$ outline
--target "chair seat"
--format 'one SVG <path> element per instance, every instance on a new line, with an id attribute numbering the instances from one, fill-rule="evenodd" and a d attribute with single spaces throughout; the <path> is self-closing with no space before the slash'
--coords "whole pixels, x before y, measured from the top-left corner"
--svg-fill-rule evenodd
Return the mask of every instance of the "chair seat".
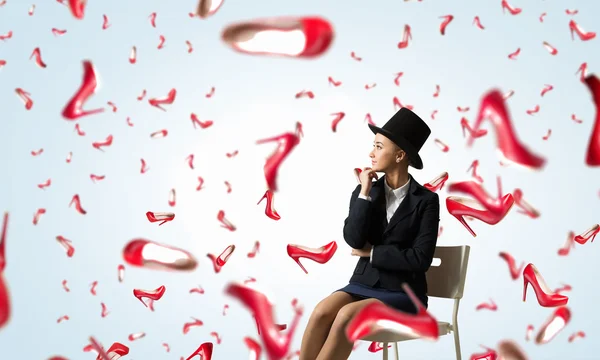
<path id="1" fill-rule="evenodd" d="M 383 329 L 364 337 L 359 340 L 366 341 L 370 341 L 388 343 L 392 343 L 421 338 L 417 336 L 413 336 L 406 334 L 401 334 L 388 330 Z M 438 322 L 439 336 L 447 335 L 451 332 L 452 327 L 450 323 L 446 322 Z"/>

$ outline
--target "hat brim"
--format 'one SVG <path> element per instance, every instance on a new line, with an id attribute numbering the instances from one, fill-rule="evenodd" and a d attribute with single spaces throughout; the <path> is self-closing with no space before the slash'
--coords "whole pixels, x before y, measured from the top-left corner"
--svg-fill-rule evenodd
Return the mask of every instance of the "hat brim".
<path id="1" fill-rule="evenodd" d="M 395 143 L 406 152 L 409 159 L 409 165 L 416 169 L 420 170 L 423 169 L 423 163 L 421 158 L 418 152 L 407 140 L 400 136 L 396 136 L 390 132 L 384 129 L 371 124 L 368 124 L 369 127 L 374 134 L 381 133 Z"/>

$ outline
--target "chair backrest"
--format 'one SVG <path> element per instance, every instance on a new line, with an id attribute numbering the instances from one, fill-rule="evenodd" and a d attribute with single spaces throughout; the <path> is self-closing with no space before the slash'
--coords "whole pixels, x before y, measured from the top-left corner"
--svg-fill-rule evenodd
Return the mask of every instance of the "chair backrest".
<path id="1" fill-rule="evenodd" d="M 453 299 L 461 299 L 463 294 L 470 250 L 470 246 L 465 245 L 461 246 L 436 247 L 434 255 L 434 261 L 426 273 L 427 285 L 428 290 L 426 295 L 437 297 Z M 433 266 L 436 258 L 442 262 L 437 266 Z"/>

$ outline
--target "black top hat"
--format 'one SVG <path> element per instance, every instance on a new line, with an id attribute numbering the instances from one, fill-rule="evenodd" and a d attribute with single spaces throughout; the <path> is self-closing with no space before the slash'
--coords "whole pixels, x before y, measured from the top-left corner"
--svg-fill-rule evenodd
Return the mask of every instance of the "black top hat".
<path id="1" fill-rule="evenodd" d="M 417 169 L 423 169 L 423 164 L 422 159 L 418 153 L 429 136 L 431 131 L 427 124 L 417 115 L 407 108 L 401 108 L 382 128 L 369 124 L 368 125 L 371 130 L 374 134 L 380 133 L 384 135 L 406 152 L 409 160 L 409 165 Z"/>

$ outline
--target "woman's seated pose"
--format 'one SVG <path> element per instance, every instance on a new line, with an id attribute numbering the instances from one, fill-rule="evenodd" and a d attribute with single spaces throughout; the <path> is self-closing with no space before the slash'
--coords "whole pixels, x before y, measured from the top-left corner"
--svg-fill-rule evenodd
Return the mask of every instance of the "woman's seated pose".
<path id="1" fill-rule="evenodd" d="M 404 282 L 408 284 L 423 304 L 427 308 L 427 286 L 425 274 L 431 264 L 437 242 L 439 219 L 439 196 L 419 184 L 408 172 L 408 165 L 422 170 L 423 164 L 418 152 L 429 136 L 431 131 L 424 121 L 409 109 L 402 108 L 381 128 L 368 124 L 375 136 L 374 147 L 370 154 L 372 167 L 363 168 L 360 177 L 360 183 L 352 193 L 350 201 L 349 214 L 344 223 L 343 236 L 348 245 L 353 248 L 352 255 L 360 257 L 348 285 L 334 292 L 319 303 L 312 313 L 302 339 L 300 360 L 321 360 L 348 359 L 353 347 L 345 335 L 345 327 L 358 311 L 371 302 L 381 302 L 399 311 L 415 313 L 416 308 L 401 287 Z M 384 172 L 380 180 L 375 172 Z"/>

